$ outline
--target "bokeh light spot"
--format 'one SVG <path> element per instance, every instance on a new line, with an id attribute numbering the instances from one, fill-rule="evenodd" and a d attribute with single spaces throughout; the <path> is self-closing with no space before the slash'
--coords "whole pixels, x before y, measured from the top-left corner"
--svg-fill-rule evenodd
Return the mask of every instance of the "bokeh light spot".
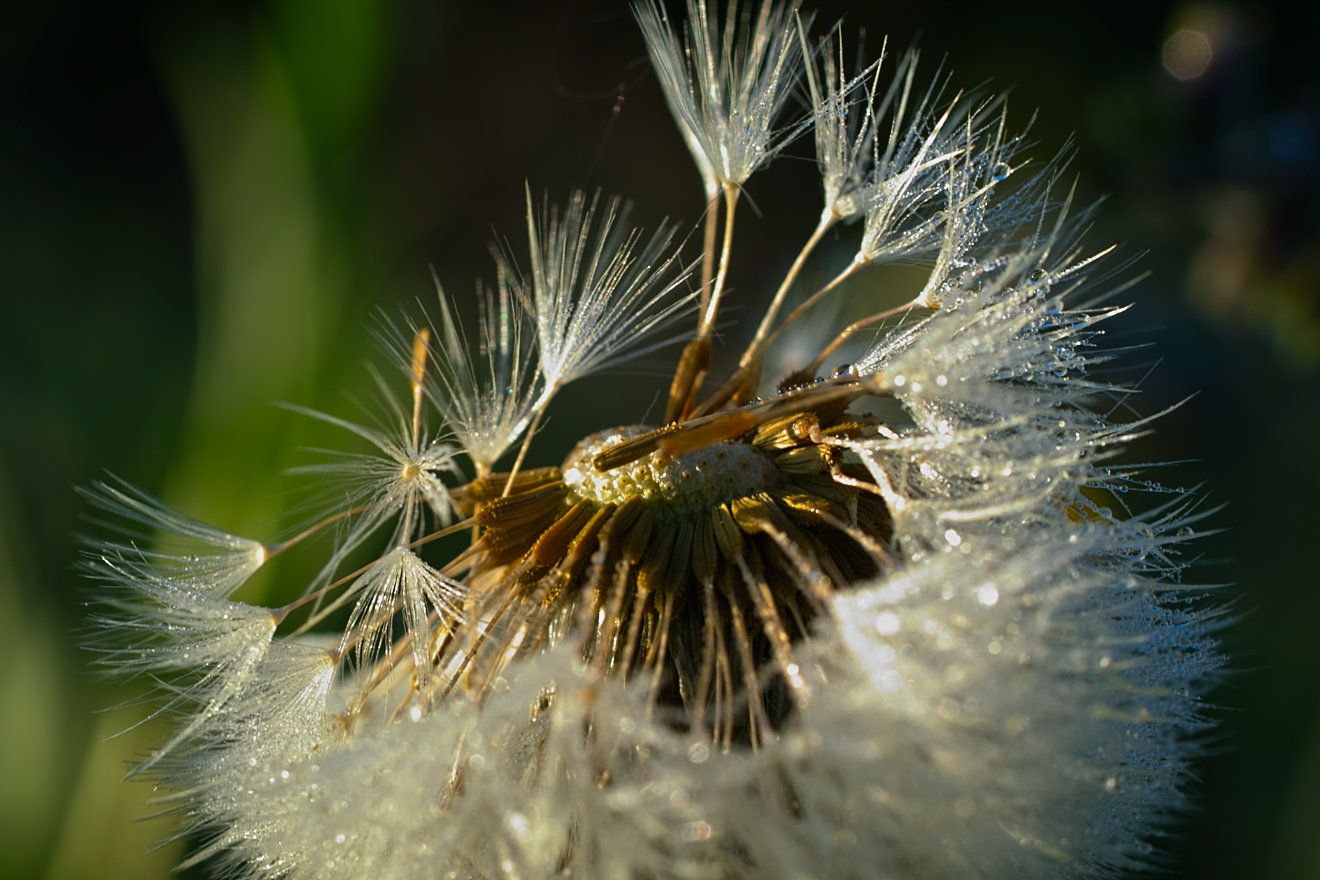
<path id="1" fill-rule="evenodd" d="M 1164 43 L 1162 57 L 1164 67 L 1171 75 L 1180 80 L 1194 79 L 1202 75 L 1209 67 L 1214 54 L 1210 39 L 1202 30 L 1178 29 Z"/>

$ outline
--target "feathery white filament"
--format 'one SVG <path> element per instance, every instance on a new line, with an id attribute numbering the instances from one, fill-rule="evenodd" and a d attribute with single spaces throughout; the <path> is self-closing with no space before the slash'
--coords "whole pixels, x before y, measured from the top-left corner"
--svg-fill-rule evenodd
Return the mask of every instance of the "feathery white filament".
<path id="1" fill-rule="evenodd" d="M 363 668 L 376 659 L 393 641 L 393 617 L 401 610 L 417 677 L 424 683 L 429 675 L 430 626 L 429 615 L 433 609 L 445 625 L 454 622 L 459 616 L 459 607 L 464 591 L 461 585 L 432 568 L 407 549 L 396 547 L 378 560 L 350 587 L 349 594 L 360 594 L 343 635 L 342 649 L 353 648 Z"/>
<path id="2" fill-rule="evenodd" d="M 124 675 L 177 675 L 161 688 L 163 696 L 155 715 L 178 712 L 187 719 L 164 746 L 134 771 L 141 772 L 208 729 L 253 683 L 256 672 L 275 634 L 276 618 L 269 609 L 233 602 L 163 576 L 144 559 L 131 559 L 111 547 L 86 562 L 91 573 L 110 589 L 95 622 L 115 634 L 112 644 L 102 649 L 102 663 Z"/>
<path id="3" fill-rule="evenodd" d="M 127 485 L 117 486 L 99 481 L 81 492 L 89 503 L 118 519 L 111 527 L 132 537 L 152 542 L 152 546 L 139 547 L 139 542 L 128 543 L 111 541 L 97 542 L 100 553 L 118 558 L 135 558 L 148 565 L 158 575 L 197 591 L 223 597 L 229 595 L 257 571 L 268 557 L 265 546 L 257 541 L 227 533 L 204 524 Z M 126 528 L 129 522 L 148 529 L 147 533 L 139 533 Z"/>
<path id="4" fill-rule="evenodd" d="M 290 409 L 347 430 L 375 446 L 380 454 L 349 454 L 327 451 L 336 460 L 292 469 L 295 473 L 321 474 L 330 478 L 341 487 L 346 498 L 342 511 L 355 513 L 322 572 L 321 581 L 328 580 L 351 552 L 386 522 L 397 520 L 391 545 L 402 546 L 424 533 L 426 510 L 442 525 L 452 520 L 453 506 L 444 475 L 462 475 L 452 447 L 438 439 L 410 436 L 404 417 L 396 410 L 401 435 L 398 439 L 383 432 L 301 406 L 285 405 Z M 386 397 L 394 406 L 393 397 Z"/>
<path id="5" fill-rule="evenodd" d="M 437 337 L 428 350 L 436 368 L 427 383 L 428 392 L 464 449 L 479 468 L 489 469 L 520 436 L 529 424 L 537 394 L 537 377 L 532 348 L 534 333 L 522 299 L 511 291 L 502 268 L 494 290 L 479 288 L 477 297 L 481 310 L 476 338 L 479 354 L 474 356 L 469 335 L 460 323 L 452 303 L 438 284 L 440 323 L 431 325 Z M 407 362 L 410 340 L 399 347 Z"/>
<path id="6" fill-rule="evenodd" d="M 558 387 L 649 349 L 637 346 L 650 339 L 655 347 L 671 342 L 653 338 L 691 307 L 691 298 L 678 290 L 687 273 L 671 245 L 674 231 L 664 225 L 642 245 L 642 232 L 627 228 L 628 210 L 616 199 L 608 199 L 602 208 L 599 193 L 588 202 L 583 192 L 574 192 L 562 213 L 556 208 L 537 211 L 527 191 L 527 220 L 531 262 L 531 287 L 527 298 L 533 303 L 544 389 L 538 406 Z"/>
<path id="7" fill-rule="evenodd" d="M 688 0 L 688 29 L 680 39 L 657 0 L 640 0 L 633 7 L 653 65 L 671 111 L 703 176 L 708 194 L 715 195 L 723 185 L 740 186 L 802 129 L 798 126 L 775 130 L 783 105 L 798 76 L 799 51 L 792 14 L 786 5 L 763 2 L 749 31 L 746 21 L 741 23 L 736 0 L 727 9 L 722 33 L 705 0 Z"/>
<path id="8" fill-rule="evenodd" d="M 878 122 L 895 93 L 893 85 L 878 109 L 875 105 L 875 89 L 884 56 L 851 78 L 846 78 L 843 69 L 843 49 L 837 26 L 822 42 L 816 54 L 806 50 L 806 30 L 800 26 L 806 75 L 812 107 L 812 123 L 826 212 L 842 220 L 851 220 L 861 215 L 863 208 L 857 197 L 867 177 Z M 895 84 L 910 76 L 915 64 L 916 53 L 908 53 L 900 61 L 894 77 Z M 819 56 L 820 66 L 818 71 L 815 54 Z"/>

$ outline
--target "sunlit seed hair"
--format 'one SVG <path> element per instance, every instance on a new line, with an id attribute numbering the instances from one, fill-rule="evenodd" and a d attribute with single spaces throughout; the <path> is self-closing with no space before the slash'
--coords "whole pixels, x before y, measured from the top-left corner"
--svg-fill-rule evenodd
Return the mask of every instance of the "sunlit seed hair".
<path id="1" fill-rule="evenodd" d="M 99 513 L 111 515 L 115 528 L 125 539 L 98 542 L 99 549 L 108 559 L 123 560 L 131 566 L 146 565 L 159 576 L 198 593 L 227 597 L 265 562 L 265 548 L 260 542 L 224 532 L 200 522 L 119 481 L 96 482 L 80 493 Z"/>
<path id="2" fill-rule="evenodd" d="M 330 494 L 343 499 L 332 521 L 340 526 L 336 549 L 322 570 L 322 582 L 332 576 L 348 556 L 385 526 L 391 529 L 390 545 L 404 548 L 417 537 L 428 532 L 430 523 L 449 524 L 454 511 L 451 489 L 443 477 L 463 474 L 456 457 L 457 449 L 438 434 L 428 432 L 421 415 L 423 393 L 420 375 L 412 381 L 413 414 L 410 418 L 398 405 L 393 391 L 381 387 L 394 423 L 386 430 L 365 426 L 328 414 L 289 404 L 287 408 L 340 428 L 360 438 L 376 450 L 369 453 L 348 453 L 326 450 L 327 461 L 292 469 L 292 473 L 317 476 L 332 487 Z M 419 340 L 419 357 L 424 356 L 425 344 Z"/>
<path id="3" fill-rule="evenodd" d="M 799 50 L 792 9 L 785 5 L 762 0 L 753 23 L 734 0 L 726 11 L 722 29 L 705 0 L 687 0 L 688 19 L 681 37 L 657 0 L 640 0 L 634 8 L 657 78 L 674 117 L 701 172 L 708 194 L 713 198 L 725 185 L 740 186 L 801 130 L 800 126 L 783 124 L 779 117 L 798 74 Z"/>
<path id="4" fill-rule="evenodd" d="M 385 417 L 366 424 L 291 406 L 342 431 L 365 451 L 328 454 L 297 472 L 320 480 L 326 509 L 282 539 L 263 543 L 204 525 L 115 481 L 84 493 L 115 536 L 90 541 L 83 565 L 98 584 L 96 655 L 108 669 L 156 683 L 157 715 L 178 718 L 177 730 L 137 766 L 165 791 L 162 806 L 203 841 L 185 864 L 209 861 L 232 877 L 654 877 L 658 878 L 1105 877 L 1150 865 L 1155 831 L 1177 812 L 1206 715 L 1198 699 L 1219 669 L 1214 595 L 1184 584 L 1187 542 L 1203 534 L 1198 496 L 1154 484 L 1115 456 L 1153 421 L 1126 413 L 1134 390 L 1112 368 L 1125 352 L 1102 344 L 1126 265 L 1084 242 L 1091 211 L 1073 207 L 1064 151 L 1034 166 L 1001 100 L 951 91 L 947 75 L 919 84 L 914 53 L 902 55 L 888 81 L 863 56 L 846 75 L 840 30 L 813 44 L 809 17 L 776 2 L 716 13 L 694 0 L 677 29 L 654 1 L 635 6 L 657 77 L 707 190 L 699 255 L 690 263 L 675 225 L 644 234 L 619 200 L 576 192 L 561 204 L 527 198 L 527 252 L 499 251 L 494 286 L 477 286 L 476 322 L 443 293 L 426 316 L 378 334 L 396 369 L 377 375 Z M 820 218 L 773 291 L 733 287 L 735 214 L 743 183 L 799 131 L 780 114 L 794 89 L 806 97 L 822 186 Z M 556 448 L 538 431 L 561 388 L 641 354 L 674 357 L 664 408 L 640 424 L 644 401 L 614 400 L 582 417 L 578 440 Z M 236 590 L 273 557 L 312 554 L 317 573 L 282 607 L 240 603 Z M 716 357 L 725 297 L 735 295 L 758 323 L 745 348 Z M 900 291 L 873 281 L 876 262 L 920 263 L 927 274 Z M 816 249 L 831 229 L 856 249 L 838 265 Z M 1128 502 L 1138 488 L 1155 499 L 1149 510 Z"/>
<path id="5" fill-rule="evenodd" d="M 527 191 L 527 228 L 530 256 L 530 277 L 522 281 L 521 296 L 532 305 L 538 343 L 538 362 L 544 384 L 541 406 L 553 391 L 574 380 L 673 341 L 655 336 L 673 325 L 691 303 L 684 286 L 687 270 L 673 245 L 674 229 L 664 223 L 648 240 L 640 230 L 628 226 L 630 209 L 615 198 L 602 203 L 599 192 L 588 200 L 582 192 L 573 193 L 563 211 L 545 205 L 538 211 Z"/>
<path id="6" fill-rule="evenodd" d="M 438 306 L 428 324 L 426 355 L 433 367 L 425 373 L 425 389 L 430 403 L 437 408 L 465 454 L 479 471 L 488 471 L 528 428 L 544 383 L 535 358 L 535 330 L 522 294 L 511 284 L 501 264 L 494 288 L 478 285 L 476 296 L 480 316 L 474 333 L 464 326 L 455 305 L 436 279 Z M 413 345 L 422 327 L 410 322 L 405 333 L 389 332 L 382 334 L 387 346 L 406 373 L 412 373 Z"/>

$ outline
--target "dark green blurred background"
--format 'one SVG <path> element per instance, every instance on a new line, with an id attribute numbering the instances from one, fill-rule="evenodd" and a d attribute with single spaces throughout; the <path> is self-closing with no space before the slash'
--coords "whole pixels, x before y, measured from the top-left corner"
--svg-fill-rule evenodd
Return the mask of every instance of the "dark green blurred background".
<path id="1" fill-rule="evenodd" d="M 111 741 L 142 709 L 95 712 L 125 697 L 91 676 L 74 634 L 85 613 L 73 564 L 82 509 L 71 488 L 111 470 L 214 524 L 263 538 L 287 524 L 280 514 L 298 483 L 280 470 L 309 460 L 299 447 L 336 441 L 271 402 L 285 399 L 355 417 L 351 398 L 367 399 L 372 315 L 432 295 L 430 265 L 453 293 L 466 295 L 478 274 L 490 277 L 487 245 L 498 232 L 520 245 L 523 180 L 561 200 L 571 187 L 600 187 L 635 198 L 640 222 L 700 216 L 700 188 L 650 75 L 624 4 L 599 0 L 512 5 L 331 0 L 253 4 L 87 3 L 10 4 L 0 31 L 0 411 L 3 415 L 0 493 L 0 875 L 60 878 L 164 877 L 183 845 L 146 852 L 170 826 L 134 820 L 150 811 L 147 784 L 120 784 L 125 761 L 161 732 L 153 727 Z M 1010 104 L 1019 123 L 1037 107 L 1041 159 L 1075 131 L 1083 199 L 1110 195 L 1092 241 L 1121 243 L 1151 275 L 1127 296 L 1139 305 L 1109 331 L 1152 368 L 1136 407 L 1146 414 L 1191 397 L 1133 452 L 1141 460 L 1184 460 L 1158 477 L 1178 484 L 1204 482 L 1223 534 L 1206 542 L 1200 580 L 1231 583 L 1238 619 L 1224 635 L 1233 670 L 1213 697 L 1224 723 L 1206 743 L 1195 808 L 1166 842 L 1172 876 L 1320 878 L 1320 601 L 1314 558 L 1320 494 L 1316 449 L 1320 344 L 1320 101 L 1317 28 L 1269 7 L 1197 3 L 1118 9 L 1090 4 L 857 4 L 824 4 L 822 14 L 903 48 L 919 35 L 930 71 L 945 53 L 961 84 L 1012 87 Z M 810 163 L 785 159 L 748 187 L 763 216 L 741 211 L 734 289 L 754 290 L 782 271 L 819 211 Z M 639 420 L 643 410 L 655 377 L 622 376 L 566 396 L 549 429 L 575 432 Z M 1203 34 L 1214 55 L 1203 75 L 1180 81 L 1163 64 L 1165 42 L 1182 27 Z M 291 588 L 278 569 L 248 594 Z"/>

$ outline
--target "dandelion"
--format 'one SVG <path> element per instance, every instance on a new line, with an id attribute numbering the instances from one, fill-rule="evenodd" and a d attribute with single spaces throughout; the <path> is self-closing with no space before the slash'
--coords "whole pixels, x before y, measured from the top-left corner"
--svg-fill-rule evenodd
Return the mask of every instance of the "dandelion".
<path id="1" fill-rule="evenodd" d="M 104 585 L 102 661 L 115 670 L 160 682 L 160 712 L 181 718 L 178 730 L 141 764 L 202 844 L 188 862 L 212 861 L 232 877 L 839 877 L 1104 876 L 1150 864 L 1153 832 L 1177 807 L 1204 714 L 1197 697 L 1218 669 L 1211 600 L 1180 582 L 1198 502 L 1172 489 L 1146 514 L 1118 501 L 1139 478 L 1113 456 L 1150 422 L 1111 420 L 1131 388 L 1098 378 L 1113 271 L 1081 241 L 1088 217 L 1060 184 L 1064 155 L 1027 174 L 1024 136 L 1011 133 L 1001 102 L 917 85 L 913 54 L 881 89 L 878 62 L 845 77 L 838 32 L 814 51 L 807 17 L 767 2 L 752 20 L 730 5 L 721 34 L 704 2 L 693 0 L 684 45 L 655 4 L 636 7 L 660 81 L 709 193 L 725 193 L 722 247 L 709 234 L 695 271 L 667 225 L 649 238 L 632 228 L 620 201 L 574 193 L 563 208 L 527 203 L 529 259 L 500 255 L 495 287 L 479 287 L 480 321 L 469 337 L 442 291 L 437 318 L 381 334 L 399 370 L 380 378 L 388 415 L 379 429 L 307 410 L 372 448 L 310 466 L 339 503 L 293 537 L 265 544 L 205 526 L 127 488 L 98 484 L 87 495 L 130 535 L 92 543 L 85 566 Z M 760 327 L 723 382 L 706 384 L 731 253 L 736 189 L 790 138 L 775 119 L 804 74 L 823 192 L 822 220 L 777 288 L 760 298 Z M 664 419 L 589 432 L 548 467 L 522 465 L 559 387 L 677 340 L 695 297 L 695 326 L 676 362 Z M 873 305 L 770 387 L 761 383 L 766 354 L 791 343 L 806 313 L 879 261 L 899 258 L 928 266 L 923 285 Z M 314 552 L 321 533 L 334 539 L 302 596 L 276 609 L 236 602 L 233 592 L 273 555 Z M 821 290 L 797 290 L 823 228 L 855 219 L 857 252 Z M 855 362 L 826 367 L 848 345 Z"/>

